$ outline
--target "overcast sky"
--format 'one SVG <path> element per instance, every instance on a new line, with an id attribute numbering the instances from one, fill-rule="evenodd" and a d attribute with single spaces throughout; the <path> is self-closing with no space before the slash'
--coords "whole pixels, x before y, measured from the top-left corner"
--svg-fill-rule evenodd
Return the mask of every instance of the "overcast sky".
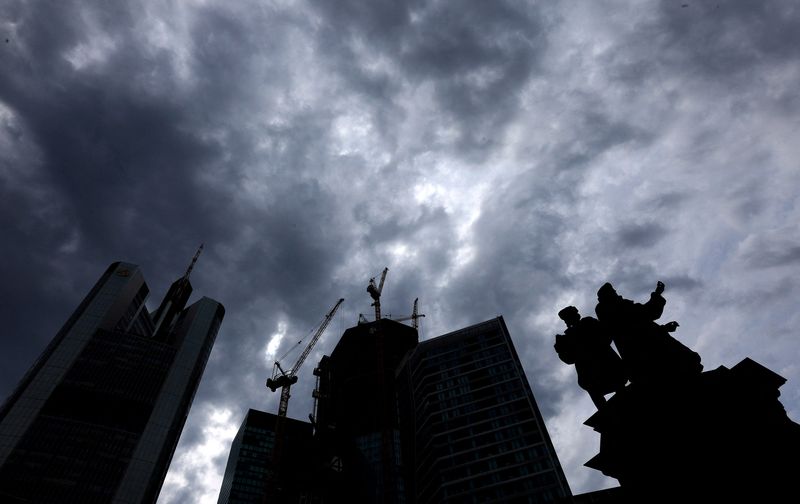
<path id="1" fill-rule="evenodd" d="M 196 294 L 218 299 L 228 309 L 158 503 L 216 503 L 230 443 L 248 407 L 276 411 L 278 399 L 263 386 L 275 360 L 309 332 L 341 296 L 347 300 L 302 370 L 288 414 L 304 420 L 311 410 L 312 366 L 363 313 L 371 313 L 367 281 L 389 266 L 382 309 L 394 317 L 409 315 L 418 296 L 425 339 L 503 314 L 574 493 L 617 484 L 582 465 L 598 451 L 599 436 L 581 423 L 594 411 L 572 368 L 560 362 L 553 350 L 554 334 L 564 329 L 556 312 L 569 303 L 592 315 L 598 287 L 610 280 L 625 297 L 644 301 L 659 279 L 667 283 L 664 321 L 680 321 L 675 337 L 701 354 L 706 369 L 734 365 L 747 355 L 788 379 L 780 397 L 793 421 L 800 420 L 800 309 L 800 9 L 795 1 L 635 1 L 583 2 L 342 0 L 117 2 L 3 0 L 0 10 L 0 322 L 0 396 L 6 396 L 105 269 L 116 259 L 140 264 L 151 289 L 150 308 L 183 271 L 201 241 L 207 245 L 192 275 Z"/>

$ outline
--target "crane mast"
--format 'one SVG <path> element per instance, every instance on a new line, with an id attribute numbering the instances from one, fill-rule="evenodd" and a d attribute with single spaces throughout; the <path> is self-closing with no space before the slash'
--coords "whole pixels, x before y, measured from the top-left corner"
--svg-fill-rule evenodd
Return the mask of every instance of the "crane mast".
<path id="1" fill-rule="evenodd" d="M 398 322 L 400 322 L 408 320 L 412 320 L 412 324 L 414 329 L 418 329 L 419 324 L 418 321 L 419 318 L 425 317 L 425 314 L 418 314 L 418 297 L 414 301 L 412 315 L 395 319 L 391 319 Z"/>
<path id="2" fill-rule="evenodd" d="M 277 487 L 281 480 L 284 444 L 284 437 L 285 425 L 291 386 L 298 381 L 297 373 L 305 360 L 329 324 L 344 299 L 342 297 L 327 314 L 309 342 L 293 366 L 286 372 L 277 360 L 275 364 L 272 377 L 267 379 L 266 386 L 274 392 L 281 387 L 281 393 L 277 417 L 275 421 L 274 431 L 275 435 L 275 443 L 273 447 L 271 471 L 265 479 L 266 488 L 262 502 L 266 504 L 281 500 L 281 489 Z"/>
<path id="3" fill-rule="evenodd" d="M 418 298 L 415 298 L 413 306 L 412 316 L 411 314 L 414 329 L 418 329 L 418 319 L 425 316 L 424 314 L 420 315 L 418 313 Z"/>

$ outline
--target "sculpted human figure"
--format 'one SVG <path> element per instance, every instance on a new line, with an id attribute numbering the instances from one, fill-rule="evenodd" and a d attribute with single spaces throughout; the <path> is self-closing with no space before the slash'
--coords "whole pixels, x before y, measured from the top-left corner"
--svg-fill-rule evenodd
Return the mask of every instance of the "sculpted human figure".
<path id="1" fill-rule="evenodd" d="M 568 306 L 560 311 L 558 315 L 565 323 L 567 327 L 563 335 L 557 335 L 554 347 L 563 362 L 575 365 L 578 376 L 578 385 L 588 392 L 595 406 L 599 409 L 605 404 L 605 394 L 611 393 L 623 388 L 627 380 L 620 358 L 611 347 L 611 338 L 601 330 L 599 321 L 592 317 L 581 317 L 578 309 L 573 306 Z"/>
<path id="2" fill-rule="evenodd" d="M 610 283 L 604 284 L 598 292 L 598 301 L 596 313 L 604 331 L 613 339 L 632 383 L 645 382 L 656 382 L 663 383 L 696 375 L 702 371 L 699 355 L 668 334 L 676 330 L 679 324 L 674 321 L 661 325 L 655 322 L 662 314 L 666 301 L 662 295 L 665 287 L 663 283 L 659 281 L 649 300 L 641 305 L 618 295 Z"/>

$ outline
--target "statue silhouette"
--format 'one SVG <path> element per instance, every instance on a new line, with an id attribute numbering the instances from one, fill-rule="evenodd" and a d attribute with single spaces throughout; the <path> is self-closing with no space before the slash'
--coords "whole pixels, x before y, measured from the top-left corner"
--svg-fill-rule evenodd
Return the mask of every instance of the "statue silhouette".
<path id="1" fill-rule="evenodd" d="M 662 295 L 666 286 L 659 281 L 649 300 L 643 304 L 637 303 L 619 296 L 610 283 L 604 284 L 598 291 L 598 303 L 595 311 L 603 329 L 616 345 L 631 383 L 648 383 L 665 385 L 699 375 L 703 369 L 699 355 L 668 334 L 675 331 L 680 324 L 674 321 L 661 325 L 655 322 L 662 314 L 666 301 Z"/>
<path id="2" fill-rule="evenodd" d="M 620 503 L 661 502 L 793 502 L 799 500 L 795 480 L 800 471 L 800 425 L 791 420 L 778 399 L 784 378 L 747 357 L 731 368 L 723 366 L 703 373 L 699 355 L 669 335 L 680 326 L 674 321 L 661 325 L 657 323 L 665 308 L 664 283 L 658 282 L 647 303 L 636 303 L 619 295 L 609 282 L 598 290 L 597 319 L 581 317 L 576 307 L 567 307 L 558 313 L 568 326 L 563 335 L 557 335 L 555 348 L 562 361 L 576 365 L 579 385 L 589 392 L 599 410 L 583 423 L 600 434 L 600 451 L 584 465 L 619 480 L 621 486 L 612 501 Z M 631 384 L 624 386 L 610 378 L 620 368 Z M 607 390 L 616 392 L 606 402 L 604 394 Z M 610 341 L 616 345 L 619 357 L 611 350 Z"/>
<path id="3" fill-rule="evenodd" d="M 557 314 L 565 323 L 567 327 L 563 334 L 556 335 L 556 341 L 554 348 L 563 362 L 575 365 L 578 376 L 578 385 L 587 391 L 596 407 L 600 409 L 606 402 L 605 395 L 621 389 L 628 380 L 620 358 L 610 346 L 612 341 L 608 334 L 601 329 L 599 321 L 592 317 L 581 317 L 577 308 L 569 305 Z"/>

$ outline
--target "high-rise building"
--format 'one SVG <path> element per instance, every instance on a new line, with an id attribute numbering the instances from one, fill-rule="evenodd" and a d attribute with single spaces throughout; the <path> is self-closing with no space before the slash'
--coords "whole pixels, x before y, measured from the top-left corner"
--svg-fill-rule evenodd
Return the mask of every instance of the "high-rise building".
<path id="1" fill-rule="evenodd" d="M 345 498 L 350 502 L 385 503 L 417 503 L 554 502 L 572 495 L 504 321 L 501 317 L 419 343 L 416 329 L 385 319 L 348 328 L 330 356 L 324 356 L 313 373 L 318 376 L 315 411 L 318 471 L 313 480 L 319 484 L 316 495 L 320 502 L 338 502 Z"/>
<path id="2" fill-rule="evenodd" d="M 408 356 L 400 368 L 397 379 L 401 432 L 406 473 L 408 500 L 421 504 L 435 503 L 552 502 L 572 495 L 503 318 L 497 318 L 421 342 Z"/>
<path id="3" fill-rule="evenodd" d="M 320 493 L 323 502 L 361 502 L 406 503 L 403 473 L 403 460 L 400 441 L 400 421 L 397 408 L 395 380 L 395 370 L 404 357 L 418 342 L 417 330 L 390 319 L 381 319 L 373 322 L 360 324 L 346 330 L 330 356 L 323 357 L 314 372 L 319 380 L 314 394 L 317 402 L 315 420 L 321 473 L 314 479 L 320 482 L 324 490 Z"/>
<path id="4" fill-rule="evenodd" d="M 171 286 L 165 299 L 151 315 L 144 306 L 149 291 L 139 267 L 133 264 L 118 262 L 111 264 L 29 370 L 0 409 L 0 501 L 14 503 L 108 503 L 127 504 L 155 502 L 224 315 L 223 305 L 205 297 L 186 307 L 192 288 L 188 278 L 192 267 Z"/>
<path id="5" fill-rule="evenodd" d="M 299 502 L 301 498 L 309 493 L 311 472 L 309 459 L 312 455 L 312 424 L 286 417 L 283 432 L 285 438 L 279 470 L 279 474 L 272 474 L 275 469 L 273 462 L 275 445 L 276 415 L 256 410 L 250 409 L 246 415 L 234 440 L 231 447 L 217 504 L 261 504 L 264 500 L 266 484 L 280 485 L 280 502 Z"/>

